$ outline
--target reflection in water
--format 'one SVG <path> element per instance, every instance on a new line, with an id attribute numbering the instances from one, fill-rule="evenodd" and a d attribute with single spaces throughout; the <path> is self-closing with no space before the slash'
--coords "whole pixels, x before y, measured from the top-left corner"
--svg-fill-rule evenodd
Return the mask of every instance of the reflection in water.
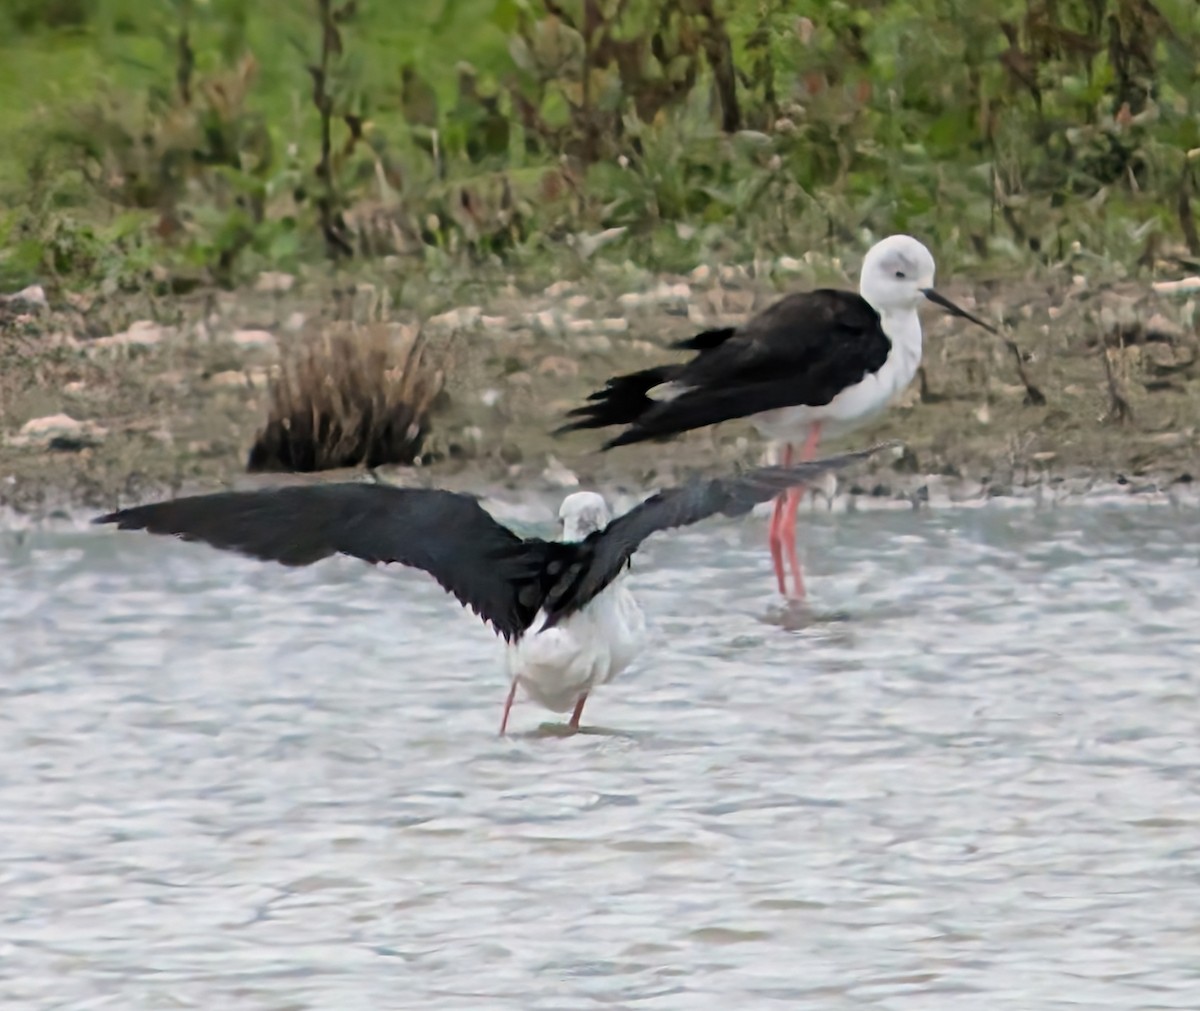
<path id="1" fill-rule="evenodd" d="M 506 682 L 493 635 L 424 577 L 341 559 L 300 571 L 260 565 L 201 547 L 107 531 L 0 537 L 0 809 L 6 813 L 0 839 L 0 1003 L 7 1008 L 453 1009 L 648 1008 L 1190 1008 L 1200 1007 L 1200 736 L 1196 732 L 1200 654 L 1200 516 L 1166 510 L 849 515 L 808 520 L 814 614 L 785 616 L 774 597 L 757 522 L 719 523 L 652 542 L 638 555 L 634 587 L 656 626 L 657 643 L 633 671 L 589 702 L 590 732 L 564 737 L 537 707 L 519 706 L 512 739 L 494 733 Z"/>

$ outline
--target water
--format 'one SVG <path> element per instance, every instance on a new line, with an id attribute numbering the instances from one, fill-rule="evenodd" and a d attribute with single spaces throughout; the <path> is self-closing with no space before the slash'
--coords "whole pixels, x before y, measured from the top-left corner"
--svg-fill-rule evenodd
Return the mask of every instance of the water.
<path id="1" fill-rule="evenodd" d="M 634 587 L 658 629 L 654 650 L 636 670 L 589 701 L 584 722 L 598 732 L 563 738 L 538 729 L 553 717 L 525 702 L 514 711 L 517 737 L 496 738 L 505 685 L 492 635 L 424 576 L 340 559 L 294 572 L 146 535 L 90 531 L 0 535 L 0 1007 L 18 1009 L 725 1009 L 1200 1008 L 1200 514 L 1172 509 L 1062 509 L 815 516 L 801 527 L 819 621 L 792 631 L 778 623 L 760 522 L 719 522 L 653 542 L 638 556 Z"/>

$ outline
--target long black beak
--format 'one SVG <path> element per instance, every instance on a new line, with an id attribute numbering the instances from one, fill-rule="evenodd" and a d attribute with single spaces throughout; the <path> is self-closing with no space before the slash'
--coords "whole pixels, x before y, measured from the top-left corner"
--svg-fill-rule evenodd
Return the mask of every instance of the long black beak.
<path id="1" fill-rule="evenodd" d="M 966 319 L 997 335 L 999 330 L 958 306 L 932 288 L 921 289 L 923 295 L 930 301 L 942 307 L 955 316 Z"/>

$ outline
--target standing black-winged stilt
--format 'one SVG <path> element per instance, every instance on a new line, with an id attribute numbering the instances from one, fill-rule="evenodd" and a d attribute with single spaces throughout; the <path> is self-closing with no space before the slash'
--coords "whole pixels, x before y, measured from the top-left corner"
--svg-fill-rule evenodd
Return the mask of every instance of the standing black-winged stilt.
<path id="1" fill-rule="evenodd" d="M 376 563 L 396 563 L 422 569 L 501 634 L 507 645 L 511 683 L 500 730 L 503 734 L 518 685 L 543 706 L 562 713 L 573 707 L 570 726 L 576 729 L 589 691 L 619 674 L 643 650 L 645 621 L 629 590 L 619 580 L 641 542 L 658 531 L 695 523 L 714 515 L 740 516 L 787 488 L 861 460 L 884 447 L 788 466 L 759 468 L 732 477 L 693 481 L 655 494 L 613 521 L 602 498 L 591 493 L 572 493 L 561 505 L 565 541 L 523 538 L 492 518 L 473 496 L 436 489 L 415 489 L 363 483 L 316 484 L 199 495 L 129 508 L 99 517 L 92 522 L 168 535 L 288 566 L 306 566 L 338 553 Z"/>
<path id="2" fill-rule="evenodd" d="M 893 235 L 872 246 L 863 260 L 858 294 L 844 290 L 822 289 L 786 296 L 740 326 L 707 331 L 671 347 L 697 352 L 688 362 L 657 367 L 613 378 L 583 406 L 568 413 L 572 420 L 555 432 L 626 425 L 626 430 L 603 445 L 603 449 L 650 440 L 661 441 L 680 433 L 737 418 L 749 418 L 762 435 L 782 444 L 782 465 L 811 460 L 822 437 L 836 439 L 877 416 L 912 381 L 921 361 L 922 335 L 918 306 L 926 299 L 995 333 L 995 329 L 933 290 L 935 263 L 927 247 L 909 235 Z M 786 551 L 797 598 L 804 598 L 804 585 L 795 547 L 795 518 L 804 487 L 797 485 L 776 498 L 769 529 L 769 541 L 780 593 L 788 595 L 782 554 Z"/>

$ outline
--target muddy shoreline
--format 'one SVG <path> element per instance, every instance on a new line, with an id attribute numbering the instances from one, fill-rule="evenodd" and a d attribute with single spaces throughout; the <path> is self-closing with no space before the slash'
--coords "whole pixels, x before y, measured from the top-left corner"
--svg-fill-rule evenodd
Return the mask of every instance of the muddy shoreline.
<path id="1" fill-rule="evenodd" d="M 335 297 L 326 285 L 270 275 L 252 291 L 202 295 L 163 306 L 108 305 L 109 330 L 83 299 L 57 306 L 18 301 L 0 304 L 0 511 L 28 522 L 184 493 L 289 480 L 333 480 L 367 476 L 345 471 L 303 476 L 245 474 L 246 454 L 266 415 L 267 387 L 282 344 L 316 328 L 420 325 L 446 364 L 446 393 L 418 468 L 382 467 L 380 476 L 395 483 L 440 486 L 520 500 L 583 485 L 636 496 L 696 473 L 716 473 L 765 461 L 765 446 L 748 424 L 735 422 L 663 445 L 625 447 L 600 454 L 601 432 L 550 435 L 565 413 L 612 374 L 672 359 L 664 345 L 705 327 L 737 323 L 785 291 L 835 279 L 793 264 L 792 269 L 700 268 L 690 275 L 653 277 L 629 272 L 531 290 L 511 280 L 469 300 L 450 292 L 404 311 L 389 306 L 382 286 L 365 281 Z M 1019 350 L 1025 374 L 1046 402 L 1034 403 L 1006 343 L 933 309 L 925 313 L 924 367 L 917 381 L 879 422 L 823 449 L 831 452 L 898 438 L 906 445 L 842 476 L 834 502 L 917 507 L 999 500 L 1050 503 L 1099 497 L 1194 503 L 1200 459 L 1200 336 L 1196 309 L 1200 285 L 1159 291 L 1143 281 L 1095 285 L 1049 277 L 945 284 L 946 294 L 1002 326 Z M 829 508 L 829 498 L 818 495 L 809 508 Z"/>

